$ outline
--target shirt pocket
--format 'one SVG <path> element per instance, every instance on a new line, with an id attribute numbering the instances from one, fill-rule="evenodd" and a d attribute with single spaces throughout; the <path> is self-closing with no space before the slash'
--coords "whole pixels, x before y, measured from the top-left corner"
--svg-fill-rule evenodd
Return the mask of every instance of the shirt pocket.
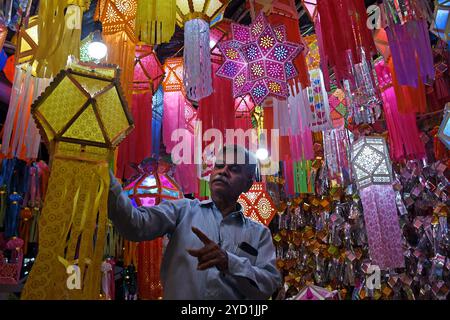
<path id="1" fill-rule="evenodd" d="M 248 259 L 253 266 L 254 264 L 255 266 L 258 255 L 258 253 L 257 249 L 248 244 L 244 245 L 246 244 L 241 243 L 236 247 L 235 254 L 240 257 Z"/>

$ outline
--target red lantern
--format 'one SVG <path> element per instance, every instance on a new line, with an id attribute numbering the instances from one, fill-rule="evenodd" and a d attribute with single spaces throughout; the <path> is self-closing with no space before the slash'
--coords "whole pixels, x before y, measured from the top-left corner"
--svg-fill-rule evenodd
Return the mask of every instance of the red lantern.
<path id="1" fill-rule="evenodd" d="M 242 207 L 244 215 L 267 226 L 268 226 L 271 221 L 275 215 L 276 211 L 275 206 L 270 196 L 266 191 L 266 186 L 264 182 L 255 182 L 247 193 L 242 194 L 238 200 Z"/>

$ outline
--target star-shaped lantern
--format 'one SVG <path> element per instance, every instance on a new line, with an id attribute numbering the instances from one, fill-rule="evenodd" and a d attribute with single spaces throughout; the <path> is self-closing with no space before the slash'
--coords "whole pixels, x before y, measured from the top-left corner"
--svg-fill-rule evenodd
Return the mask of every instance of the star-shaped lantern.
<path id="1" fill-rule="evenodd" d="M 242 207 L 244 215 L 267 226 L 268 226 L 271 221 L 275 215 L 276 212 L 274 203 L 266 191 L 265 183 L 261 182 L 255 182 L 247 193 L 242 194 L 238 200 Z"/>
<path id="2" fill-rule="evenodd" d="M 246 94 L 250 94 L 255 103 L 259 105 L 263 102 L 266 97 L 273 96 L 280 98 L 287 98 L 289 94 L 287 81 L 297 76 L 297 71 L 292 61 L 303 49 L 302 45 L 286 41 L 286 30 L 284 25 L 274 27 L 269 24 L 264 14 L 262 12 L 253 22 L 250 26 L 246 26 L 235 23 L 231 24 L 232 36 L 232 40 L 222 41 L 218 46 L 226 60 L 217 72 L 217 75 L 228 78 L 233 80 L 233 96 L 238 97 Z"/>

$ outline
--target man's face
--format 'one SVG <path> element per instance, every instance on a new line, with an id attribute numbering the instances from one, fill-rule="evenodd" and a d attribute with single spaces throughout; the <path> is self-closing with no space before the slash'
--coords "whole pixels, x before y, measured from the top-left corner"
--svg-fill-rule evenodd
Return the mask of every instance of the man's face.
<path id="1" fill-rule="evenodd" d="M 232 163 L 225 163 L 225 161 L 217 161 L 211 174 L 209 183 L 212 194 L 219 197 L 224 197 L 232 199 L 237 199 L 240 195 L 240 194 L 248 191 L 253 183 L 251 174 L 247 170 L 245 164 L 236 164 L 238 161 L 231 161 Z"/>

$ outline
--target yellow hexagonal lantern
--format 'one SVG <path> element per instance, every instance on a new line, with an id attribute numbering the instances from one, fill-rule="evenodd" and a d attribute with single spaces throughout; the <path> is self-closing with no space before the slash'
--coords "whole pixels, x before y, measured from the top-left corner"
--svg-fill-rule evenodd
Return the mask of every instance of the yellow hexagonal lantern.
<path id="1" fill-rule="evenodd" d="M 97 299 L 101 283 L 101 265 L 103 256 L 107 221 L 107 203 L 110 179 L 109 174 L 109 163 L 113 158 L 114 149 L 132 128 L 133 123 L 121 89 L 117 67 L 85 64 L 71 64 L 69 69 L 61 71 L 50 85 L 33 105 L 32 113 L 50 150 L 51 175 L 39 225 L 39 252 L 22 293 L 22 299 Z"/>

